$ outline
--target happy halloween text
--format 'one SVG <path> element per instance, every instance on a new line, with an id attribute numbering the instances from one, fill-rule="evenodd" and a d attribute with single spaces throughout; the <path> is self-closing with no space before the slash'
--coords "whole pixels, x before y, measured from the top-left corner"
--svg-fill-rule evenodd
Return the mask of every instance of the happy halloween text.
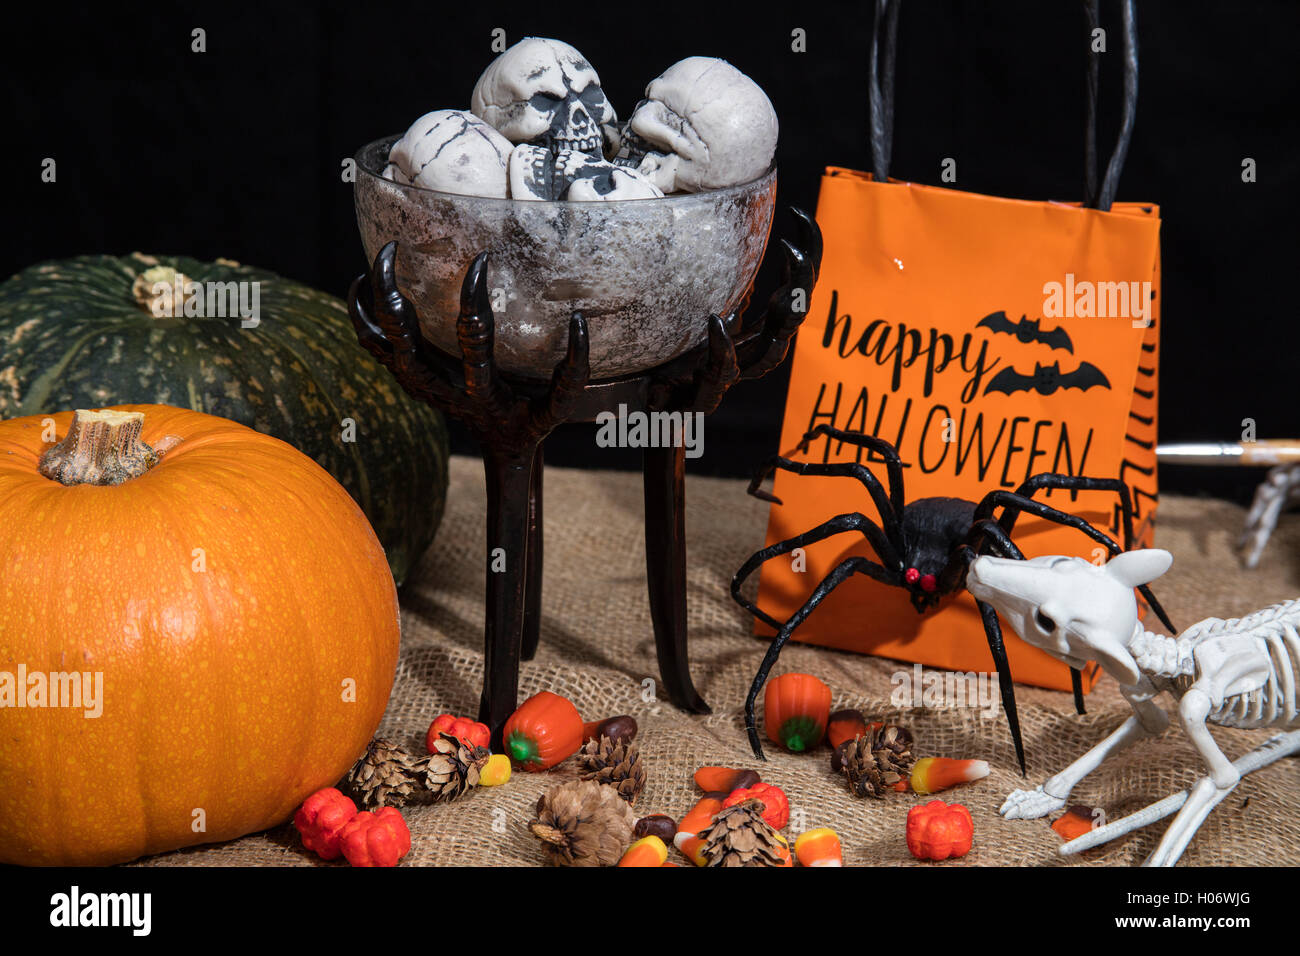
<path id="1" fill-rule="evenodd" d="M 821 424 L 876 435 L 897 448 L 904 468 L 917 467 L 926 475 L 947 467 L 955 477 L 973 468 L 982 483 L 990 475 L 1003 487 L 1015 488 L 1033 474 L 1048 471 L 1082 475 L 1093 439 L 1093 428 L 1071 434 L 1068 422 L 1022 416 L 994 417 L 966 407 L 982 393 L 981 387 L 1002 361 L 989 356 L 990 341 L 978 341 L 972 332 L 959 337 L 933 329 L 917 329 L 879 318 L 857 327 L 851 315 L 838 313 L 838 291 L 833 289 L 821 345 L 844 359 L 857 355 L 889 369 L 889 390 L 875 394 L 864 384 L 820 382 L 807 424 L 807 431 Z M 932 396 L 936 375 L 958 373 L 965 375 L 958 408 L 922 401 Z M 908 373 L 919 376 L 921 400 L 896 395 Z M 827 438 L 821 460 L 829 460 L 832 440 Z M 858 448 L 857 460 L 876 457 Z"/>

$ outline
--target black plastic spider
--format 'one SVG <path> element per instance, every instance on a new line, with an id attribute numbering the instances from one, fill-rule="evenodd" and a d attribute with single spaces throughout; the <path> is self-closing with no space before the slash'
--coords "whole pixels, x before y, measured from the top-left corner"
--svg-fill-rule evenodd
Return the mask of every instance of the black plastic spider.
<path id="1" fill-rule="evenodd" d="M 854 477 L 866 487 L 882 520 L 878 524 L 859 512 L 841 514 L 803 534 L 778 542 L 753 554 L 735 574 L 731 587 L 733 599 L 777 631 L 745 700 L 746 729 L 756 758 L 765 759 L 755 720 L 756 699 L 789 636 L 833 589 L 856 573 L 907 590 L 914 608 L 921 614 L 937 606 L 942 598 L 964 588 L 967 566 L 982 552 L 1023 561 L 1024 556 L 1010 538 L 1016 519 L 1024 512 L 1082 531 L 1114 555 L 1133 546 L 1131 497 L 1128 486 L 1120 480 L 1047 473 L 1032 476 L 1014 492 L 996 488 L 976 503 L 955 497 L 930 497 L 904 504 L 902 464 L 894 447 L 880 438 L 821 425 L 804 435 L 797 450 L 806 454 L 813 439 L 824 436 L 865 449 L 885 459 L 889 492 L 866 466 L 855 462 L 835 463 L 802 462 L 778 455 L 767 460 L 756 473 L 747 490 L 757 498 L 780 504 L 780 500 L 759 486 L 777 468 L 801 475 Z M 857 531 L 867 539 L 880 561 L 857 556 L 843 560 L 821 581 L 801 607 L 783 624 L 740 594 L 742 583 L 765 561 L 842 532 Z M 1081 518 L 1032 499 L 1032 495 L 1042 489 L 1114 491 L 1119 497 L 1125 548 Z M 976 601 L 999 678 L 1002 700 L 1022 774 L 1025 763 L 1012 682 L 997 614 L 990 605 Z M 1145 584 L 1138 589 L 1164 626 L 1176 633 L 1161 605 Z M 1079 713 L 1084 713 L 1081 674 L 1072 668 L 1073 697 Z M 1002 513 L 994 520 L 993 511 L 1000 507 Z"/>

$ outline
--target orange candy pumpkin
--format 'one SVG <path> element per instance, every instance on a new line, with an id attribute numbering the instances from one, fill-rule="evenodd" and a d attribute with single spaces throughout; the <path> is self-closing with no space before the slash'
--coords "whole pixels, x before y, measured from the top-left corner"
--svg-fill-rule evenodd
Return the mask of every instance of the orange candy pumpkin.
<path id="1" fill-rule="evenodd" d="M 0 421 L 0 696 L 25 691 L 24 705 L 35 703 L 34 674 L 80 675 L 82 706 L 53 706 L 53 684 L 45 706 L 0 707 L 0 863 L 102 865 L 199 843 L 227 840 L 280 823 L 310 794 L 339 780 L 366 746 L 386 707 L 400 642 L 396 593 L 384 553 L 358 506 L 322 468 L 287 444 L 225 419 L 164 406 L 144 405 L 82 415 L 69 443 L 72 412 Z M 60 441 L 53 481 L 38 470 L 51 447 L 49 419 Z M 69 675 L 59 690 L 74 704 Z M 121 483 L 83 483 L 99 474 Z"/>
<path id="2" fill-rule="evenodd" d="M 909 809 L 906 824 L 906 841 L 909 851 L 918 859 L 936 861 L 963 856 L 971 850 L 973 839 L 973 821 L 969 810 L 962 804 L 946 804 L 943 800 L 934 799 L 922 805 L 918 804 Z"/>
<path id="3" fill-rule="evenodd" d="M 434 753 L 434 743 L 440 739 L 440 734 L 447 733 L 473 746 L 490 749 L 490 731 L 486 724 L 451 714 L 441 714 L 431 723 L 426 736 L 426 748 L 430 753 Z"/>
<path id="4" fill-rule="evenodd" d="M 526 771 L 548 770 L 582 748 L 584 724 L 575 706 L 568 699 L 549 691 L 542 691 L 528 699 L 508 719 L 502 731 L 505 752 Z"/>
<path id="5" fill-rule="evenodd" d="M 798 673 L 787 673 L 772 679 L 767 684 L 764 701 L 764 720 L 767 734 L 770 739 L 792 752 L 801 752 L 817 747 L 824 737 L 830 713 L 831 691 L 825 683 L 813 675 Z"/>

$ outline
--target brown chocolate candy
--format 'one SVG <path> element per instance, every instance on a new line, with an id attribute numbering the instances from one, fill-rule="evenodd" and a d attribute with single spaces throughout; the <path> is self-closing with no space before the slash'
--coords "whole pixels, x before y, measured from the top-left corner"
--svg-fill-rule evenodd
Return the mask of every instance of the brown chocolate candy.
<path id="1" fill-rule="evenodd" d="M 616 742 L 621 741 L 626 743 L 634 740 L 638 731 L 637 721 L 632 717 L 625 714 L 608 718 L 598 723 L 590 734 L 586 735 L 588 739 L 597 739 L 601 736 L 605 736 Z"/>
<path id="2" fill-rule="evenodd" d="M 655 814 L 641 818 L 636 823 L 634 829 L 634 836 L 638 839 L 651 835 L 659 837 L 667 847 L 671 847 L 677 831 L 676 822 L 669 816 L 661 814 Z"/>

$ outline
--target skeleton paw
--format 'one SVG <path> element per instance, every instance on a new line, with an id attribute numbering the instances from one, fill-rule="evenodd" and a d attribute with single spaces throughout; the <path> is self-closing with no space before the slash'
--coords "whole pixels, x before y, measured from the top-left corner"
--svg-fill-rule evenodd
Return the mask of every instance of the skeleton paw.
<path id="1" fill-rule="evenodd" d="M 1013 791 L 1002 804 L 999 812 L 1007 819 L 1033 819 L 1040 818 L 1065 806 L 1067 799 L 1055 797 L 1047 793 L 1040 786 L 1031 791 L 1021 790 Z"/>

